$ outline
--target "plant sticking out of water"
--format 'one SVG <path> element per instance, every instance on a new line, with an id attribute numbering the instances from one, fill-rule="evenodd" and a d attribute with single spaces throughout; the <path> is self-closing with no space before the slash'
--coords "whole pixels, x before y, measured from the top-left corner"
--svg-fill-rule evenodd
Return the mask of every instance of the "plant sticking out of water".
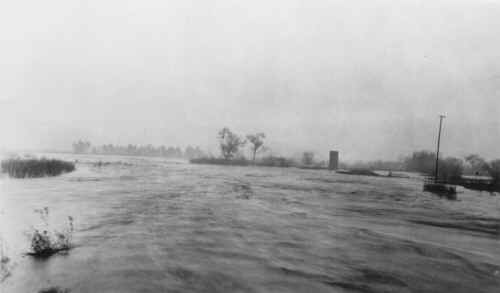
<path id="1" fill-rule="evenodd" d="M 10 269 L 9 264 L 10 260 L 9 258 L 6 254 L 4 250 L 3 241 L 0 235 L 0 283 L 4 281 L 6 278 L 10 276 Z"/>
<path id="2" fill-rule="evenodd" d="M 49 232 L 49 226 L 48 222 L 49 214 L 49 210 L 47 206 L 46 208 L 34 210 L 39 214 L 44 226 L 44 230 L 35 229 L 31 235 L 31 251 L 27 254 L 37 257 L 48 257 L 56 253 L 68 251 L 72 246 L 72 236 L 74 231 L 73 218 L 69 215 L 67 227 L 60 231 Z"/>

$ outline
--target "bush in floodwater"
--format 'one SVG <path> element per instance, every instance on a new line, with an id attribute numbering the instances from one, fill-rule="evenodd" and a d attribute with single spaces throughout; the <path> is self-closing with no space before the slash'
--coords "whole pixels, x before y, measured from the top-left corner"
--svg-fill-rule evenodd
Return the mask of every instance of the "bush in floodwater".
<path id="1" fill-rule="evenodd" d="M 32 178 L 37 177 L 56 176 L 67 172 L 71 172 L 75 170 L 75 166 L 74 163 L 55 159 L 48 159 L 44 158 L 38 159 L 29 159 L 14 158 L 1 161 L 1 169 L 3 173 L 8 173 L 10 177 L 19 178 Z"/>
<path id="2" fill-rule="evenodd" d="M 10 269 L 11 269 L 9 265 L 10 259 L 5 253 L 4 251 L 3 242 L 1 235 L 0 236 L 0 283 L 4 281 L 9 275 L 10 277 Z"/>
<path id="3" fill-rule="evenodd" d="M 246 166 L 250 164 L 250 161 L 249 161 L 244 158 L 239 158 L 229 159 L 210 157 L 200 157 L 202 158 L 198 158 L 190 159 L 190 163 L 197 164 L 203 164 L 224 165 Z"/>
<path id="4" fill-rule="evenodd" d="M 354 169 L 350 170 L 337 170 L 336 173 L 343 174 L 352 175 L 371 176 L 376 176 L 374 177 L 380 176 L 380 175 L 371 170 L 367 169 Z"/>
<path id="5" fill-rule="evenodd" d="M 49 212 L 47 207 L 40 210 L 36 210 L 40 215 L 47 229 L 41 232 L 36 228 L 31 236 L 31 251 L 28 255 L 43 257 L 47 257 L 56 253 L 69 250 L 71 247 L 72 236 L 74 229 L 73 223 L 73 219 L 70 215 L 68 218 L 68 226 L 62 231 L 55 231 L 51 233 L 48 232 L 48 216 Z"/>
<path id="6" fill-rule="evenodd" d="M 274 156 L 270 155 L 264 157 L 256 163 L 260 166 L 277 167 L 290 167 L 295 165 L 295 162 L 291 159 L 279 156 Z"/>
<path id="7" fill-rule="evenodd" d="M 464 161 L 458 158 L 449 157 L 439 161 L 439 179 L 449 182 L 459 182 L 462 176 L 464 168 Z"/>

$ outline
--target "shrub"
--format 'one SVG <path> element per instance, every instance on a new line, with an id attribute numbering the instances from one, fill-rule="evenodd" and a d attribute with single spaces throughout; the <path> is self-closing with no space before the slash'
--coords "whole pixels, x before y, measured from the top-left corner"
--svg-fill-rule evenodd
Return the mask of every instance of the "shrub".
<path id="1" fill-rule="evenodd" d="M 228 160 L 223 158 L 207 157 L 204 157 L 200 158 L 191 159 L 189 163 L 198 164 L 204 164 L 225 165 L 246 166 L 250 164 L 250 162 L 244 158 L 238 158 L 230 160 Z"/>
<path id="2" fill-rule="evenodd" d="M 375 161 L 369 161 L 367 162 L 359 161 L 352 163 L 340 163 L 341 170 L 342 169 L 350 170 L 355 169 L 366 169 L 373 170 L 396 171 L 401 171 L 405 169 L 404 161 L 389 161 L 377 160 Z"/>
<path id="3" fill-rule="evenodd" d="M 279 167 L 290 167 L 294 165 L 294 164 L 293 160 L 285 158 L 286 157 L 272 156 L 266 156 L 256 163 L 260 166 Z"/>
<path id="4" fill-rule="evenodd" d="M 251 165 L 253 161 L 250 161 L 242 157 L 229 160 L 222 158 L 206 157 L 191 159 L 189 163 L 198 164 L 205 164 L 222 165 L 245 166 Z M 272 156 L 267 156 L 255 162 L 255 165 L 259 166 L 278 167 L 290 167 L 296 165 L 294 161 L 290 159 L 284 157 Z"/>
<path id="5" fill-rule="evenodd" d="M 337 170 L 336 173 L 342 174 L 353 175 L 372 176 L 380 176 L 380 175 L 368 169 L 353 169 L 351 170 Z"/>
<path id="6" fill-rule="evenodd" d="M 464 163 L 461 159 L 450 157 L 439 161 L 439 171 L 438 178 L 450 182 L 455 182 L 460 181 L 463 173 L 464 167 Z"/>
<path id="7" fill-rule="evenodd" d="M 500 184 L 500 159 L 498 159 L 490 162 L 487 167 L 489 175 L 492 177 L 492 184 L 495 186 L 499 186 Z"/>
<path id="8" fill-rule="evenodd" d="M 29 255 L 40 257 L 47 257 L 59 252 L 69 250 L 71 247 L 72 236 L 74 229 L 73 223 L 73 219 L 70 215 L 68 218 L 68 226 L 62 231 L 54 231 L 51 233 L 48 232 L 48 219 L 49 211 L 47 207 L 43 208 L 45 209 L 36 210 L 40 215 L 46 229 L 41 232 L 36 228 L 31 236 L 31 251 Z"/>
<path id="9" fill-rule="evenodd" d="M 0 283 L 4 281 L 6 278 L 10 276 L 11 272 L 11 266 L 9 265 L 10 259 L 5 253 L 4 251 L 3 242 L 1 235 L 0 236 Z"/>
<path id="10" fill-rule="evenodd" d="M 425 151 L 417 151 L 412 153 L 412 155 L 404 159 L 404 166 L 407 171 L 413 171 L 425 174 L 433 174 L 435 167 L 436 155 L 432 152 L 423 150 Z"/>
<path id="11" fill-rule="evenodd" d="M 56 176 L 67 172 L 71 172 L 75 170 L 75 166 L 74 163 L 60 160 L 52 159 L 47 159 L 43 158 L 39 159 L 25 159 L 15 158 L 1 161 L 1 168 L 3 173 L 8 173 L 10 177 L 19 178 L 32 178 L 37 177 Z"/>

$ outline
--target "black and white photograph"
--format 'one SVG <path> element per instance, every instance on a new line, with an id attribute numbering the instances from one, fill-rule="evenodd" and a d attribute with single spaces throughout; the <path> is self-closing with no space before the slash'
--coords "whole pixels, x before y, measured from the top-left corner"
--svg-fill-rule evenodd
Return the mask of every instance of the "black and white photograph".
<path id="1" fill-rule="evenodd" d="M 324 293 L 500 293 L 500 0 L 3 0 L 0 4 L 0 293 Z"/>

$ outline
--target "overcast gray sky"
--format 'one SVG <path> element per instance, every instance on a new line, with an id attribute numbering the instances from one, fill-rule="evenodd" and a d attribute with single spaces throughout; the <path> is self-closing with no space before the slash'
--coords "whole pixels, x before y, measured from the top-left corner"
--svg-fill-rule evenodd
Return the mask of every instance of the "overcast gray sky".
<path id="1" fill-rule="evenodd" d="M 31 1 L 15 0 L 0 3 L 0 148 L 48 148 L 69 149 L 72 141 L 85 137 L 94 143 L 135 144 L 197 145 L 214 150 L 217 129 L 227 126 L 240 133 L 263 131 L 268 135 L 267 143 L 274 151 L 286 154 L 309 149 L 324 155 L 330 149 L 340 149 L 343 160 L 394 159 L 415 149 L 434 149 L 439 113 L 446 113 L 442 151 L 449 155 L 461 155 L 474 152 L 489 158 L 500 157 L 500 1 L 472 0 L 378 1 L 271 1 L 158 1 L 90 0 Z"/>

